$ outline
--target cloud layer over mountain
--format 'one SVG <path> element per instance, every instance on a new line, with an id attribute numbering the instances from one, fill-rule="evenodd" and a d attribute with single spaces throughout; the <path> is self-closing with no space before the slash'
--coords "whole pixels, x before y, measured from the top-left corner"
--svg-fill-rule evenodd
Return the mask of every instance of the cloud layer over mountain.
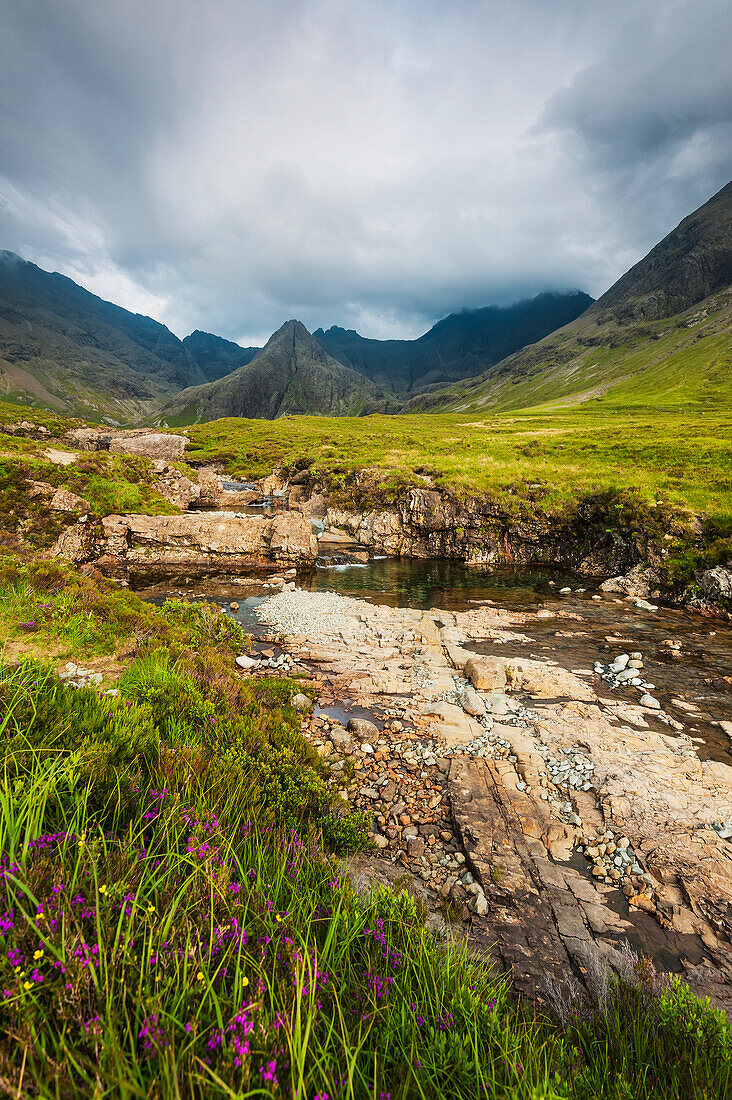
<path id="1" fill-rule="evenodd" d="M 6 0 L 0 42 L 0 245 L 66 274 L 108 298 L 161 319 L 181 335 L 197 327 L 256 344 L 289 317 L 299 316 L 310 328 L 336 323 L 376 337 L 416 335 L 450 310 L 576 287 L 597 295 L 666 232 L 732 176 L 732 6 L 725 0 L 542 1 L 332 0 L 214 0 L 204 6 L 194 0 L 36 0 Z"/>

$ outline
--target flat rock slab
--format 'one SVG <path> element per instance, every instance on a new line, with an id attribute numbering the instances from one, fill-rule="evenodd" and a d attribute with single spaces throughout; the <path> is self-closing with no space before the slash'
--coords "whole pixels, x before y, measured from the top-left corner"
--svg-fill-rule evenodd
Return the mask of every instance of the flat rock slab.
<path id="1" fill-rule="evenodd" d="M 243 515 L 232 512 L 193 512 L 181 515 L 163 516 L 136 515 L 113 515 L 105 517 L 102 523 L 107 553 L 118 562 L 150 565 L 163 564 L 205 563 L 230 559 L 250 558 L 289 562 L 313 562 L 317 556 L 317 542 L 308 521 L 298 513 L 283 513 L 272 517 Z"/>

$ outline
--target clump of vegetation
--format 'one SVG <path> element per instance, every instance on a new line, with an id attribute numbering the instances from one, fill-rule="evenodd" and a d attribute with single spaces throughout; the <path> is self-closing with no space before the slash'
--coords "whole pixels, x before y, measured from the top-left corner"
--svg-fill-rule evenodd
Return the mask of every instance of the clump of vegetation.
<path id="1" fill-rule="evenodd" d="M 112 513 L 141 512 L 148 514 L 171 514 L 180 511 L 155 489 L 155 478 L 150 460 L 142 457 L 111 454 L 106 451 L 81 453 L 69 464 L 57 463 L 47 458 L 46 451 L 51 435 L 32 438 L 0 432 L 0 538 L 7 546 L 25 545 L 33 550 L 48 548 L 63 530 L 83 513 L 93 520 Z M 49 506 L 56 489 L 68 490 L 86 503 L 74 511 L 63 511 Z"/>
<path id="2" fill-rule="evenodd" d="M 544 985 L 556 1016 L 578 1054 L 575 1085 L 581 1095 L 604 1095 L 605 1076 L 609 1071 L 614 1078 L 617 1097 L 723 1095 L 732 1085 L 732 1031 L 723 1010 L 715 1010 L 708 999 L 701 1000 L 692 995 L 687 985 L 675 975 L 657 974 L 650 960 L 635 953 L 627 942 L 615 954 L 612 971 L 596 946 L 589 948 L 584 957 L 584 987 L 569 977 L 563 988 L 557 988 L 549 978 Z M 588 1049 L 601 1043 L 607 1060 L 605 1067 L 585 1056 Z"/>
<path id="3" fill-rule="evenodd" d="M 6 640 L 21 639 L 27 643 L 25 649 L 41 652 L 50 643 L 62 654 L 91 656 L 113 653 L 122 647 L 128 657 L 155 645 L 166 645 L 174 654 L 189 646 L 214 646 L 239 653 L 244 640 L 239 625 L 221 613 L 215 605 L 201 604 L 193 606 L 183 601 L 168 601 L 162 610 L 142 601 L 133 593 L 95 572 L 84 572 L 58 560 L 24 560 L 16 555 L 0 556 L 0 630 Z"/>
<path id="4" fill-rule="evenodd" d="M 671 555 L 661 566 L 662 573 L 667 583 L 676 587 L 693 585 L 698 572 L 732 561 L 732 521 L 726 524 L 706 523 L 701 536 L 693 546 L 680 540 L 671 548 Z"/>

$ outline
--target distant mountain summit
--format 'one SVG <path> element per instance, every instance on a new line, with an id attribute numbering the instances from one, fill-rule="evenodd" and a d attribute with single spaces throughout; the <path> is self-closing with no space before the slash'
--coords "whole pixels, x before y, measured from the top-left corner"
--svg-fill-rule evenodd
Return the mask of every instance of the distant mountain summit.
<path id="1" fill-rule="evenodd" d="M 338 416 L 393 411 L 397 409 L 378 388 L 360 374 L 338 362 L 327 353 L 301 322 L 291 319 L 281 327 L 251 361 L 220 380 L 184 390 L 162 407 L 159 416 L 167 423 L 182 424 L 233 416 L 240 417 L 273 419 L 286 414 L 304 414 Z"/>
<path id="2" fill-rule="evenodd" d="M 561 329 L 501 360 L 477 377 L 407 402 L 405 411 L 505 410 L 545 405 L 593 403 L 607 406 L 687 408 L 729 404 L 732 400 L 732 181 L 685 219 L 578 318 Z"/>
<path id="3" fill-rule="evenodd" d="M 199 332 L 181 342 L 166 326 L 146 316 L 130 312 L 96 296 L 59 273 L 50 273 L 10 252 L 0 250 L 0 397 L 10 401 L 31 402 L 95 419 L 105 416 L 118 420 L 132 420 L 147 415 L 165 399 L 182 388 L 217 377 L 245 360 L 248 350 Z"/>
<path id="4" fill-rule="evenodd" d="M 414 340 L 375 340 L 364 338 L 354 331 L 337 327 L 316 330 L 313 335 L 334 358 L 362 374 L 384 389 L 403 397 L 481 373 L 488 367 L 525 345 L 536 341 L 582 314 L 593 302 L 592 297 L 580 292 L 565 293 L 543 293 L 532 299 L 506 307 L 491 306 L 454 313 L 438 322 L 423 336 Z"/>
<path id="5" fill-rule="evenodd" d="M 256 347 L 243 347 L 236 343 L 200 330 L 196 330 L 182 340 L 182 344 L 199 366 L 207 381 L 213 381 L 220 378 L 251 361 L 262 348 Z"/>
<path id="6" fill-rule="evenodd" d="M 598 300 L 593 309 L 593 315 L 604 319 L 613 318 L 624 325 L 641 320 L 656 320 L 683 312 L 718 290 L 732 285 L 732 181 L 707 202 L 687 217 L 643 258 L 624 275 Z"/>

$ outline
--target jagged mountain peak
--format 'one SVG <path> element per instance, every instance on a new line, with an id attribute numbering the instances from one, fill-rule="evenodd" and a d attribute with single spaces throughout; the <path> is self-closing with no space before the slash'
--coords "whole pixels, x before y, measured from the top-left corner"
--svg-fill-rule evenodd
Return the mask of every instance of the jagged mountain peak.
<path id="1" fill-rule="evenodd" d="M 271 419 L 290 414 L 329 415 L 360 415 L 372 412 L 397 411 L 382 391 L 361 375 L 340 363 L 329 355 L 299 320 L 291 319 L 279 328 L 252 361 L 216 382 L 187 389 L 180 393 L 161 410 L 161 417 L 168 423 L 184 423 L 230 416 Z"/>
<path id="2" fill-rule="evenodd" d="M 295 340 L 307 343 L 311 341 L 317 345 L 317 342 L 304 324 L 300 321 L 296 319 L 290 319 L 274 332 L 265 346 L 266 348 L 276 344 L 281 341 L 290 340 Z"/>

